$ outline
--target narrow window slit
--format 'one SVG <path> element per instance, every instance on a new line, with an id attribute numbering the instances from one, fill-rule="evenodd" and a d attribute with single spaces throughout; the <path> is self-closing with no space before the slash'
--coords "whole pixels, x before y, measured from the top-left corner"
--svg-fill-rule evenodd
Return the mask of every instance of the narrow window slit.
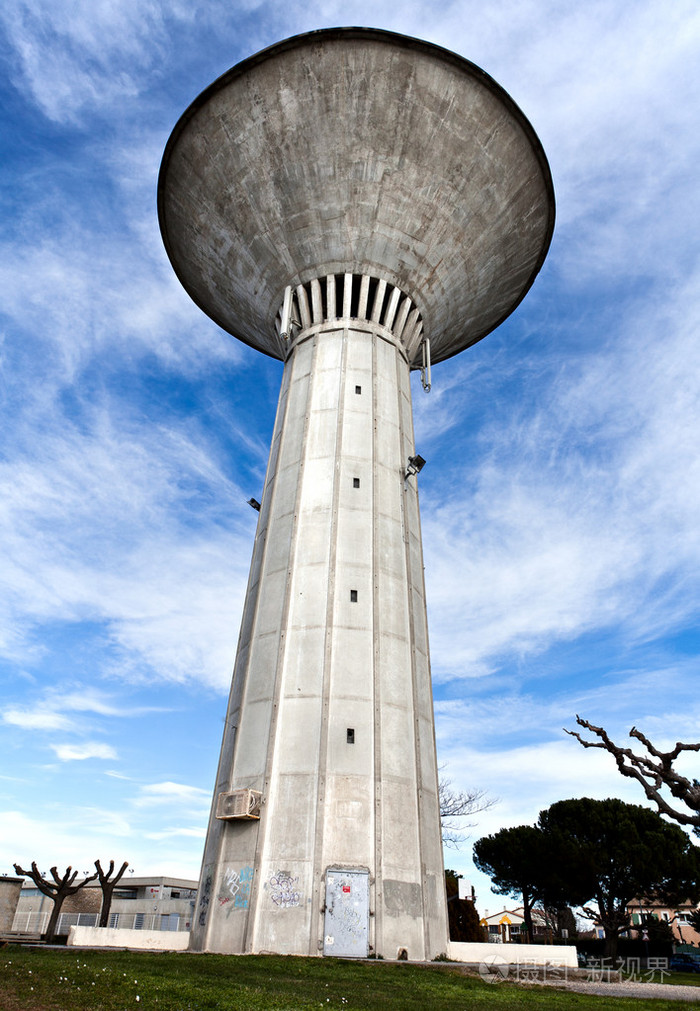
<path id="1" fill-rule="evenodd" d="M 357 275 L 353 275 L 352 280 L 351 297 L 350 318 L 358 318 L 359 312 L 360 295 L 361 277 Z"/>
<path id="2" fill-rule="evenodd" d="M 346 739 L 348 744 L 355 744 L 355 732 L 354 728 L 347 728 L 346 735 Z"/>
<path id="3" fill-rule="evenodd" d="M 353 488 L 359 488 L 360 486 L 360 478 L 354 476 L 353 481 Z"/>
<path id="4" fill-rule="evenodd" d="M 357 602 L 358 600 L 358 591 L 354 589 L 350 589 L 350 601 L 353 602 Z"/>

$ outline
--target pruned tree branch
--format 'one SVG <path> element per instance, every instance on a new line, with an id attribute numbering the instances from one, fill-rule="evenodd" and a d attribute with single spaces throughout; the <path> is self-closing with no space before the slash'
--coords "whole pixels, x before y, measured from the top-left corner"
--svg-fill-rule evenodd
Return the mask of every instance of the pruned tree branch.
<path id="1" fill-rule="evenodd" d="M 30 871 L 23 870 L 18 864 L 14 864 L 14 868 L 17 874 L 31 878 L 42 893 L 50 897 L 59 894 L 65 896 L 73 894 L 82 888 L 87 883 L 98 877 L 97 873 L 85 879 L 75 886 L 73 885 L 78 873 L 69 866 L 61 878 L 55 866 L 50 869 L 50 873 L 54 880 L 52 882 L 42 875 L 37 866 L 36 862 L 32 862 Z"/>
<path id="2" fill-rule="evenodd" d="M 595 900 L 599 903 L 599 908 L 592 907 L 587 905 L 580 907 L 582 916 L 592 921 L 595 925 L 599 926 L 603 925 L 609 931 L 614 931 L 618 934 L 630 928 L 630 916 L 626 908 L 622 909 L 616 909 L 612 907 L 606 909 L 599 899 Z"/>
<path id="3" fill-rule="evenodd" d="M 55 866 L 50 869 L 53 882 L 39 872 L 36 862 L 32 861 L 30 872 L 15 863 L 14 868 L 18 875 L 29 877 L 41 892 L 51 898 L 54 904 L 46 932 L 46 937 L 49 942 L 53 941 L 61 908 L 65 899 L 70 895 L 74 894 L 98 877 L 97 873 L 81 880 L 78 884 L 74 884 L 78 871 L 72 871 L 70 865 L 61 878 Z"/>
<path id="4" fill-rule="evenodd" d="M 115 867 L 114 860 L 110 860 L 109 868 L 106 873 L 103 870 L 100 861 L 96 859 L 95 864 L 103 895 L 99 925 L 101 927 L 107 927 L 109 923 L 109 917 L 114 889 L 128 867 L 128 862 L 125 861 L 114 878 L 112 876 Z"/>
<path id="5" fill-rule="evenodd" d="M 619 771 L 622 775 L 635 780 L 641 785 L 648 799 L 654 803 L 659 811 L 678 823 L 700 829 L 700 782 L 696 779 L 689 779 L 673 768 L 674 761 L 684 752 L 700 752 L 700 743 L 690 744 L 678 742 L 671 751 L 663 752 L 657 749 L 642 732 L 633 727 L 628 735 L 637 740 L 646 748 L 647 754 L 635 754 L 631 748 L 623 748 L 613 742 L 604 728 L 595 725 L 577 715 L 576 722 L 581 727 L 599 739 L 595 740 L 586 739 L 578 732 L 564 728 L 565 732 L 577 739 L 584 748 L 602 748 L 614 757 Z M 694 813 L 690 814 L 672 806 L 660 792 L 664 787 Z"/>
<path id="6" fill-rule="evenodd" d="M 103 888 L 108 882 L 114 887 L 122 877 L 128 867 L 128 862 L 125 861 L 114 879 L 110 881 L 115 865 L 114 860 L 110 860 L 109 868 L 106 873 L 102 869 L 100 861 L 96 860 L 94 864 L 96 868 L 100 883 Z"/>

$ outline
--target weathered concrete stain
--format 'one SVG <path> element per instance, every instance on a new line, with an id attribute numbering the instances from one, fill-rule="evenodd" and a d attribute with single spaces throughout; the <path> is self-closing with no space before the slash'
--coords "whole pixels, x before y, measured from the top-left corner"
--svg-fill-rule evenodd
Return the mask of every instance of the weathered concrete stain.
<path id="1" fill-rule="evenodd" d="M 383 886 L 385 907 L 388 914 L 392 916 L 419 916 L 421 912 L 422 897 L 421 888 L 417 883 L 390 879 L 384 879 Z"/>

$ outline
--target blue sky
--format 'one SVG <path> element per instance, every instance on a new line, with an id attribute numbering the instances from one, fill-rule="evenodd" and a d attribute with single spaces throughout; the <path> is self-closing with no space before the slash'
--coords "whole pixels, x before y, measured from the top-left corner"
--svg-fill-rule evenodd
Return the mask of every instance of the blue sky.
<path id="1" fill-rule="evenodd" d="M 414 391 L 418 451 L 429 461 L 420 478 L 439 759 L 456 789 L 482 788 L 499 801 L 472 830 L 473 836 L 534 820 L 540 809 L 565 796 L 641 798 L 602 752 L 584 751 L 562 732 L 578 712 L 622 738 L 635 723 L 659 743 L 699 739 L 700 429 L 700 272 L 698 232 L 700 9 L 696 2 L 462 2 L 449 4 L 192 2 L 145 0 L 5 0 L 0 13 L 2 227 L 0 265 L 0 539 L 0 874 L 15 861 L 90 867 L 95 858 L 129 860 L 135 871 L 197 877 L 256 518 L 245 500 L 261 490 L 282 367 L 225 335 L 189 301 L 168 264 L 156 224 L 155 187 L 164 144 L 181 112 L 206 85 L 239 60 L 288 35 L 337 24 L 372 25 L 426 38 L 476 62 L 509 91 L 535 127 L 550 160 L 559 216 L 549 257 L 531 292 L 510 320 L 476 347 L 433 369 L 433 392 Z M 477 883 L 480 910 L 501 906 L 471 865 L 469 842 L 445 860 Z"/>

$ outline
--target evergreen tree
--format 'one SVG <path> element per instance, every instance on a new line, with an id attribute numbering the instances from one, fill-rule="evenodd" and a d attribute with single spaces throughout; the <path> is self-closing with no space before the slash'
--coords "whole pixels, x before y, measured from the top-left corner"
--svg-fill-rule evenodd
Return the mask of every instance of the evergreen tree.
<path id="1" fill-rule="evenodd" d="M 582 799 L 561 801 L 541 812 L 537 825 L 506 829 L 477 841 L 474 848 L 475 864 L 492 878 L 495 892 L 522 896 L 526 921 L 531 931 L 531 910 L 536 903 L 547 909 L 570 905 L 582 906 L 585 915 L 605 930 L 607 956 L 616 956 L 618 935 L 629 928 L 628 904 L 635 898 L 651 896 L 673 905 L 686 900 L 696 901 L 700 894 L 700 852 L 678 826 L 665 821 L 654 811 L 614 799 L 598 800 Z"/>

